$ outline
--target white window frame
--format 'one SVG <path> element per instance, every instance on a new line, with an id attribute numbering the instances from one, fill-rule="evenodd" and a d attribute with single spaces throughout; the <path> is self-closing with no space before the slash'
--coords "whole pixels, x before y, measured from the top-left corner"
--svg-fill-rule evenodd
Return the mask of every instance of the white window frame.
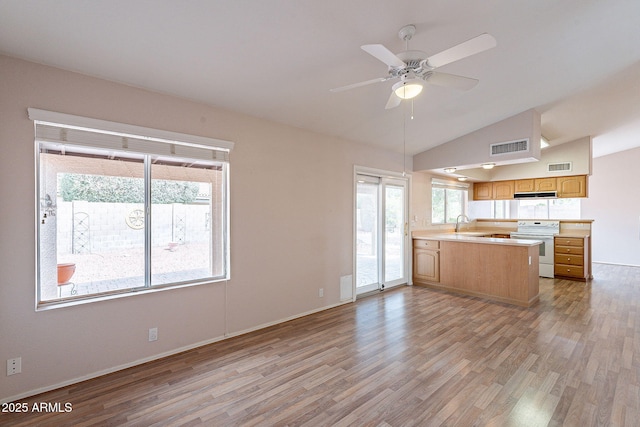
<path id="1" fill-rule="evenodd" d="M 229 185 L 229 155 L 234 146 L 234 142 L 113 122 L 37 109 L 28 108 L 29 118 L 34 121 L 35 132 L 36 184 L 36 206 L 38 211 L 36 229 L 37 239 L 36 246 L 36 268 L 37 272 L 36 295 L 36 310 L 48 309 L 166 289 L 230 280 Z M 83 146 L 87 148 L 109 149 L 145 156 L 145 180 L 151 181 L 149 157 L 153 155 L 166 158 L 206 160 L 221 164 L 224 176 L 222 217 L 223 274 L 215 277 L 207 277 L 186 282 L 151 285 L 148 280 L 144 285 L 127 289 L 112 293 L 97 293 L 69 298 L 42 301 L 41 295 L 39 222 L 41 205 L 40 200 L 40 147 L 42 143 L 63 146 Z M 150 252 L 145 250 L 145 270 L 148 270 Z M 150 183 L 145 188 L 145 198 L 150 199 Z M 150 231 L 145 231 L 148 239 Z M 149 277 L 150 273 L 146 272 L 144 276 Z"/>
<path id="2" fill-rule="evenodd" d="M 433 206 L 432 204 L 431 220 L 432 224 L 452 224 L 447 221 L 447 209 L 448 211 L 446 192 L 449 191 L 463 191 L 462 204 L 462 210 L 461 214 L 467 215 L 468 209 L 468 200 L 469 184 L 456 181 L 449 181 L 436 178 L 432 178 L 431 200 L 433 200 L 433 189 L 444 189 L 445 191 L 444 204 L 445 202 L 444 211 L 444 222 L 433 222 Z"/>

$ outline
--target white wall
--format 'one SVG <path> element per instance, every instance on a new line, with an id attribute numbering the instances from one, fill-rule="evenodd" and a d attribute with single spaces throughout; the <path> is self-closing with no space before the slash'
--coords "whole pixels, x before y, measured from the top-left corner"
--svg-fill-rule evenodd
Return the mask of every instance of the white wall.
<path id="1" fill-rule="evenodd" d="M 468 134 L 415 155 L 413 161 L 414 169 L 419 171 L 440 169 L 448 167 L 464 167 L 474 165 L 478 168 L 482 162 L 514 161 L 518 159 L 529 158 L 540 159 L 540 147 L 539 142 L 541 138 L 540 121 L 540 114 L 536 111 L 531 109 L 475 131 Z M 514 153 L 502 155 L 498 159 L 490 157 L 490 144 L 517 140 L 526 138 L 530 141 L 528 153 Z"/>
<path id="2" fill-rule="evenodd" d="M 488 180 L 502 180 L 536 178 L 575 175 L 590 175 L 592 172 L 592 146 L 591 137 L 584 137 L 579 139 L 541 150 L 540 161 L 509 165 L 499 166 L 492 169 L 490 174 L 491 178 Z M 572 170 L 564 172 L 548 172 L 547 167 L 548 163 L 561 163 L 564 162 L 572 162 Z"/>
<path id="3" fill-rule="evenodd" d="M 640 266 L 640 198 L 637 193 L 640 159 L 640 148 L 629 150 L 593 159 L 593 174 L 589 179 L 589 197 L 581 200 L 581 214 L 583 218 L 593 219 L 592 254 L 594 262 L 600 262 Z"/>
<path id="4" fill-rule="evenodd" d="M 15 398 L 180 349 L 210 341 L 340 303 L 340 276 L 352 274 L 353 164 L 392 171 L 403 171 L 402 155 L 214 108 L 206 105 L 2 56 L 0 56 L 0 236 L 0 361 L 21 356 L 23 373 L 0 379 L 0 400 Z M 33 124 L 26 115 L 29 107 L 233 141 L 236 147 L 231 155 L 231 279 L 227 285 L 220 283 L 158 292 L 40 312 L 35 312 L 35 201 Z M 146 342 L 149 327 L 159 327 L 159 341 Z M 324 288 L 324 298 L 317 297 L 319 287 Z"/>

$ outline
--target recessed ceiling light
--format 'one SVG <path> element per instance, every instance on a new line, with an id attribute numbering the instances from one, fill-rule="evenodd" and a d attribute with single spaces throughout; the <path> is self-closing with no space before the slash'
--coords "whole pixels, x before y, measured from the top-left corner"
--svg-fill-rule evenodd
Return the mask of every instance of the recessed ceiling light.
<path id="1" fill-rule="evenodd" d="M 444 168 L 444 172 L 449 173 L 453 173 L 457 170 L 456 169 L 455 167 L 447 167 L 449 168 Z"/>
<path id="2" fill-rule="evenodd" d="M 485 163 L 480 166 L 484 169 L 492 169 L 495 165 L 495 163 Z"/>
<path id="3" fill-rule="evenodd" d="M 463 176 L 462 177 L 458 177 L 457 180 L 460 181 L 465 181 L 469 178 Z"/>

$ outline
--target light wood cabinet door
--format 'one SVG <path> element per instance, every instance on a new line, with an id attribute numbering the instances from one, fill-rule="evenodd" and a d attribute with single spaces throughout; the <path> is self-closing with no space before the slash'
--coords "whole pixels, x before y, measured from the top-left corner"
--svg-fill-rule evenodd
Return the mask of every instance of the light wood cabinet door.
<path id="1" fill-rule="evenodd" d="M 478 182 L 474 184 L 474 200 L 492 200 L 493 196 L 493 182 Z"/>
<path id="2" fill-rule="evenodd" d="M 493 183 L 493 199 L 498 200 L 513 199 L 514 193 L 514 181 L 497 181 Z"/>
<path id="3" fill-rule="evenodd" d="M 439 282 L 440 280 L 440 268 L 439 251 L 435 250 L 414 248 L 413 258 L 413 275 L 414 281 Z"/>
<path id="4" fill-rule="evenodd" d="M 587 197 L 587 181 L 585 175 L 581 175 L 579 176 L 574 176 L 560 177 L 556 178 L 557 180 L 557 185 L 558 197 L 569 198 Z"/>
<path id="5" fill-rule="evenodd" d="M 535 180 L 533 179 L 519 179 L 521 180 L 516 180 L 514 183 L 514 189 L 516 193 L 525 192 L 531 192 L 535 191 Z"/>
<path id="6" fill-rule="evenodd" d="M 541 178 L 535 179 L 535 191 L 557 191 L 557 177 L 551 177 L 549 178 Z"/>
<path id="7" fill-rule="evenodd" d="M 558 197 L 587 197 L 587 179 L 586 175 L 579 175 L 575 176 L 563 176 L 556 178 L 558 182 Z"/>

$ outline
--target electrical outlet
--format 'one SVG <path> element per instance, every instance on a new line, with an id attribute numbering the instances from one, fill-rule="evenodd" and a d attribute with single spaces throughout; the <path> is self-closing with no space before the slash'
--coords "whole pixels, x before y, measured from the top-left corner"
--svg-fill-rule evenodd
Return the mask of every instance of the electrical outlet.
<path id="1" fill-rule="evenodd" d="M 158 338 L 158 328 L 156 327 L 149 329 L 148 340 L 149 342 L 156 341 Z"/>
<path id="2" fill-rule="evenodd" d="M 324 295 L 324 290 L 323 288 L 319 288 L 319 297 L 323 297 Z"/>
<path id="3" fill-rule="evenodd" d="M 8 359 L 7 361 L 7 376 L 8 376 L 21 373 L 21 357 L 17 358 Z"/>

